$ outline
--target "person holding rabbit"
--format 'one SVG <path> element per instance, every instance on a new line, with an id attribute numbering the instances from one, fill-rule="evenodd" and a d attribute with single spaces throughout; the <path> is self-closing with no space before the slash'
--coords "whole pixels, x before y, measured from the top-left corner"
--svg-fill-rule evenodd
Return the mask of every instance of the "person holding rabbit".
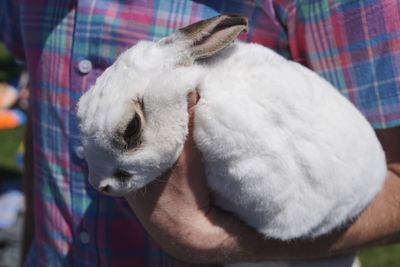
<path id="1" fill-rule="evenodd" d="M 400 190 L 399 173 L 400 146 L 399 139 L 400 106 L 398 96 L 398 70 L 397 64 L 399 23 L 396 13 L 398 3 L 394 1 L 352 1 L 337 3 L 329 1 L 296 2 L 288 1 L 150 1 L 126 2 L 77 0 L 60 2 L 46 1 L 39 3 L 5 1 L 1 2 L 1 23 L 4 27 L 1 37 L 15 54 L 26 61 L 31 79 L 32 134 L 34 157 L 32 157 L 33 177 L 26 176 L 32 184 L 34 211 L 34 237 L 24 266 L 190 266 L 186 262 L 217 264 L 231 262 L 306 259 L 351 253 L 362 247 L 383 243 L 398 242 L 400 230 L 397 194 Z M 176 164 L 162 179 L 165 183 L 153 183 L 147 186 L 146 193 L 127 196 L 128 201 L 101 195 L 90 186 L 87 179 L 88 169 L 81 144 L 75 111 L 78 100 L 103 72 L 121 53 L 141 39 L 160 39 L 185 26 L 222 13 L 235 13 L 249 18 L 249 32 L 239 37 L 242 41 L 253 42 L 269 47 L 285 57 L 304 64 L 328 80 L 356 105 L 376 129 L 386 154 L 388 166 L 385 182 L 381 191 L 363 213 L 353 223 L 341 231 L 312 240 L 300 240 L 289 243 L 264 238 L 251 228 L 211 205 L 199 153 L 193 149 L 193 139 L 189 138 Z M 144 231 L 142 224 L 162 249 L 158 247 Z M 191 107 L 196 105 L 196 97 L 192 94 Z"/>

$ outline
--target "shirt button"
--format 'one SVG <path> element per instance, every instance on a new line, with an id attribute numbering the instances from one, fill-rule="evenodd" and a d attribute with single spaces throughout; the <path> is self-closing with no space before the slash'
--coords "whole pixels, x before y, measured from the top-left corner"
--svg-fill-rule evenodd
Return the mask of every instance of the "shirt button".
<path id="1" fill-rule="evenodd" d="M 80 231 L 79 238 L 80 242 L 83 244 L 88 244 L 90 241 L 90 237 L 88 233 L 84 231 L 82 231 L 81 233 Z"/>
<path id="2" fill-rule="evenodd" d="M 79 68 L 80 73 L 85 74 L 89 73 L 92 69 L 92 65 L 91 61 L 90 61 L 86 59 L 82 60 L 81 60 L 78 65 L 78 70 Z"/>
<path id="3" fill-rule="evenodd" d="M 80 159 L 84 159 L 84 148 L 81 146 L 77 146 L 76 148 L 75 146 L 75 151 L 74 151 L 76 156 Z"/>

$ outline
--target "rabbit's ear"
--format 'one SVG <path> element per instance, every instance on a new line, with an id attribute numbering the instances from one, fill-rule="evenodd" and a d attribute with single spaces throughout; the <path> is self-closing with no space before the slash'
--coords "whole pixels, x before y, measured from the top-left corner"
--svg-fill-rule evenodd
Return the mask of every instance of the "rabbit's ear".
<path id="1" fill-rule="evenodd" d="M 220 15 L 206 20 L 203 20 L 178 30 L 179 39 L 183 38 L 185 42 L 189 44 L 190 53 L 194 60 L 206 58 L 213 55 L 230 44 L 241 32 L 247 30 L 247 20 L 245 17 L 237 15 Z"/>

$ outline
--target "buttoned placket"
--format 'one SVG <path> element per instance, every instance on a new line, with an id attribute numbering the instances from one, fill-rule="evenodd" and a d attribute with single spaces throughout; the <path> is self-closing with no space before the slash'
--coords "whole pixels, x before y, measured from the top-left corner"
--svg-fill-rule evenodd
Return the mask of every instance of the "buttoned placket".
<path id="1" fill-rule="evenodd" d="M 71 207 L 74 214 L 73 236 L 74 248 L 78 252 L 75 256 L 74 262 L 82 262 L 83 259 L 87 264 L 100 264 L 96 261 L 99 257 L 97 254 L 96 234 L 97 228 L 98 198 L 95 193 L 90 192 L 91 188 L 87 180 L 87 168 L 85 160 L 84 150 L 80 141 L 76 115 L 76 106 L 80 98 L 95 80 L 95 69 L 94 58 L 90 56 L 89 48 L 91 44 L 90 37 L 93 33 L 88 26 L 90 22 L 86 21 L 87 17 L 82 10 L 86 9 L 89 1 L 78 1 L 77 4 L 75 18 L 75 27 L 73 39 L 73 46 L 71 58 L 70 89 L 70 108 L 71 112 L 70 116 L 71 144 L 70 150 L 73 167 L 76 171 L 71 173 Z"/>

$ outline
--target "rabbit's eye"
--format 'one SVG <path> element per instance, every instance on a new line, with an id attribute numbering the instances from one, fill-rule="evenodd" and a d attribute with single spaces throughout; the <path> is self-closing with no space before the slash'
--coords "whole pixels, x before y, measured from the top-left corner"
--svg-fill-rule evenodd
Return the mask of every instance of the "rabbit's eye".
<path id="1" fill-rule="evenodd" d="M 123 138 L 125 142 L 126 147 L 124 148 L 129 149 L 136 146 L 138 142 L 141 129 L 141 120 L 139 115 L 135 114 L 134 118 L 130 121 L 124 133 L 123 134 Z"/>
<path id="2" fill-rule="evenodd" d="M 119 169 L 115 171 L 113 175 L 116 178 L 121 181 L 125 181 L 132 177 L 132 174 L 126 171 L 122 170 L 119 170 Z"/>

